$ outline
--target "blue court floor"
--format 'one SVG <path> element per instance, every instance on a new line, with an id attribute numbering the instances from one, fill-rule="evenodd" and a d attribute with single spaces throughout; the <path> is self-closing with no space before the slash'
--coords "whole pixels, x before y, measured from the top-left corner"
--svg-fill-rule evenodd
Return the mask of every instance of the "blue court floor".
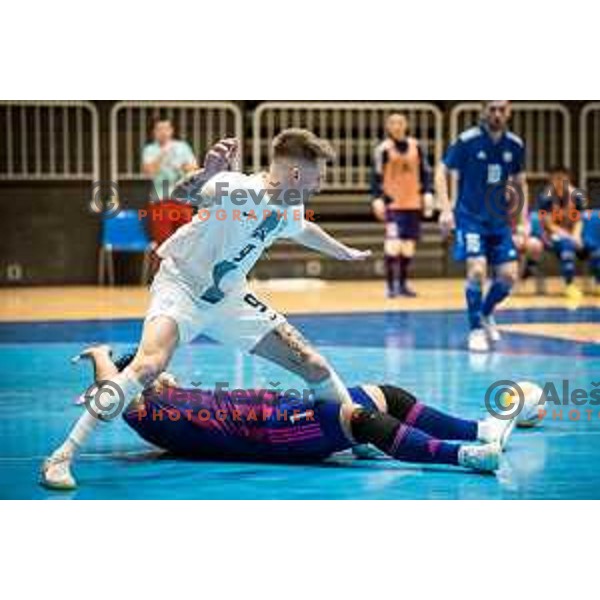
<path id="1" fill-rule="evenodd" d="M 130 348 L 140 335 L 140 321 L 102 321 L 0 324 L 0 497 L 26 499 L 208 498 L 223 499 L 398 499 L 600 498 L 600 406 L 580 406 L 578 421 L 572 405 L 562 407 L 562 418 L 549 419 L 538 429 L 515 433 L 498 477 L 483 476 L 446 468 L 422 468 L 385 459 L 358 461 L 344 454 L 321 465 L 307 466 L 187 461 L 161 458 L 120 420 L 101 426 L 74 468 L 81 487 L 70 495 L 46 491 L 37 485 L 37 471 L 44 456 L 59 442 L 82 410 L 72 403 L 90 382 L 89 366 L 71 366 L 69 358 L 91 341 L 110 341 L 118 352 Z M 464 349 L 464 315 L 459 312 L 394 313 L 295 316 L 289 319 L 323 350 L 349 385 L 368 382 L 393 383 L 409 388 L 422 400 L 467 417 L 483 417 L 485 390 L 497 379 L 552 381 L 560 391 L 565 378 L 571 387 L 592 391 L 594 381 L 600 386 L 600 345 L 508 332 L 494 355 L 471 357 Z M 303 386 L 276 367 L 202 340 L 179 351 L 171 369 L 183 385 L 193 381 L 209 387 L 220 381 L 230 381 L 234 387 L 270 387 L 269 382 L 280 381 L 285 388 Z M 600 310 L 590 308 L 571 313 L 558 309 L 501 312 L 500 323 L 598 323 Z"/>

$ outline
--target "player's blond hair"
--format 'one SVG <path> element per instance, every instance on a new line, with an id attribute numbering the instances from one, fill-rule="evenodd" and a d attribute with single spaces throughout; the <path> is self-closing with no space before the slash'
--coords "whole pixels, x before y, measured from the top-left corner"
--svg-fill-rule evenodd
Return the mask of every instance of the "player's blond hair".
<path id="1" fill-rule="evenodd" d="M 274 159 L 291 159 L 313 161 L 323 160 L 332 161 L 335 157 L 335 153 L 331 145 L 326 141 L 321 139 L 312 132 L 308 130 L 299 128 L 291 128 L 283 131 L 274 138 L 272 145 Z"/>

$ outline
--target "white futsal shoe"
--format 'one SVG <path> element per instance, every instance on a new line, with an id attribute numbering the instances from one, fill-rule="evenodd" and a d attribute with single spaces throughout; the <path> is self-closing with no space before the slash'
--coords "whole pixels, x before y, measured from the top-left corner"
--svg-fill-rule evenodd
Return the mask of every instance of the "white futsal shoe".
<path id="1" fill-rule="evenodd" d="M 52 456 L 45 460 L 42 467 L 40 482 L 44 487 L 54 490 L 69 491 L 76 489 L 77 484 L 71 473 L 70 466 L 70 459 L 65 456 Z"/>
<path id="2" fill-rule="evenodd" d="M 500 419 L 492 415 L 478 423 L 478 440 L 487 444 L 493 443 L 499 445 L 500 449 L 504 450 L 513 431 L 517 423 L 517 415 L 509 419 Z"/>
<path id="3" fill-rule="evenodd" d="M 484 445 L 461 445 L 459 450 L 458 457 L 459 465 L 472 470 L 483 473 L 493 473 L 499 470 L 501 450 L 498 444 L 492 443 Z"/>
<path id="4" fill-rule="evenodd" d="M 490 345 L 488 337 L 484 329 L 475 329 L 470 332 L 468 340 L 468 347 L 471 352 L 478 352 L 485 353 L 490 351 Z"/>
<path id="5" fill-rule="evenodd" d="M 483 327 L 491 342 L 496 343 L 500 342 L 502 338 L 501 334 L 497 326 L 495 318 L 491 315 L 487 317 L 482 317 L 482 323 Z"/>

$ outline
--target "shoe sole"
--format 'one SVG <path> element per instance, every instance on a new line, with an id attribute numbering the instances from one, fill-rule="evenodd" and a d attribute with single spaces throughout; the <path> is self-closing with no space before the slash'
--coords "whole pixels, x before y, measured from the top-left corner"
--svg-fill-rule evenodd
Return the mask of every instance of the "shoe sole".
<path id="1" fill-rule="evenodd" d="M 71 484 L 67 483 L 54 483 L 47 480 L 42 477 L 39 481 L 39 484 L 43 487 L 49 490 L 56 491 L 64 491 L 64 492 L 76 490 L 78 486 L 74 483 Z"/>
<path id="2" fill-rule="evenodd" d="M 502 452 L 504 451 L 508 443 L 508 441 L 516 426 L 517 422 L 517 418 L 516 416 L 511 419 L 509 425 L 505 429 L 498 443 Z"/>
<path id="3" fill-rule="evenodd" d="M 65 482 L 53 482 L 47 479 L 45 473 L 46 469 L 46 465 L 44 465 L 40 473 L 39 480 L 39 484 L 43 487 L 50 490 L 61 491 L 72 491 L 76 489 L 77 485 L 75 481 L 71 483 Z"/>

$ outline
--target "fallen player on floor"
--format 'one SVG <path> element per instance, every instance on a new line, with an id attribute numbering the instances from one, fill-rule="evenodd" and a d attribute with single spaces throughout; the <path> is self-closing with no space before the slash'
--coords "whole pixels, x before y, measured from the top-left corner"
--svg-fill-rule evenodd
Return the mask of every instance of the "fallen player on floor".
<path id="1" fill-rule="evenodd" d="M 218 392 L 178 387 L 173 377 L 164 372 L 153 387 L 146 390 L 126 407 L 123 417 L 130 427 L 143 439 L 174 455 L 190 458 L 235 459 L 282 462 L 319 461 L 358 445 L 371 444 L 390 457 L 403 462 L 451 465 L 491 474 L 498 469 L 500 456 L 517 421 L 517 416 L 506 421 L 491 416 L 479 421 L 463 419 L 446 414 L 419 401 L 409 392 L 396 386 L 367 384 L 348 389 L 354 403 L 344 405 L 331 401 L 320 401 L 282 394 L 267 390 L 237 390 L 230 392 Z M 108 346 L 98 346 L 86 350 L 79 356 L 92 360 L 96 381 L 100 384 L 128 365 L 134 355 L 126 355 L 113 362 Z"/>

